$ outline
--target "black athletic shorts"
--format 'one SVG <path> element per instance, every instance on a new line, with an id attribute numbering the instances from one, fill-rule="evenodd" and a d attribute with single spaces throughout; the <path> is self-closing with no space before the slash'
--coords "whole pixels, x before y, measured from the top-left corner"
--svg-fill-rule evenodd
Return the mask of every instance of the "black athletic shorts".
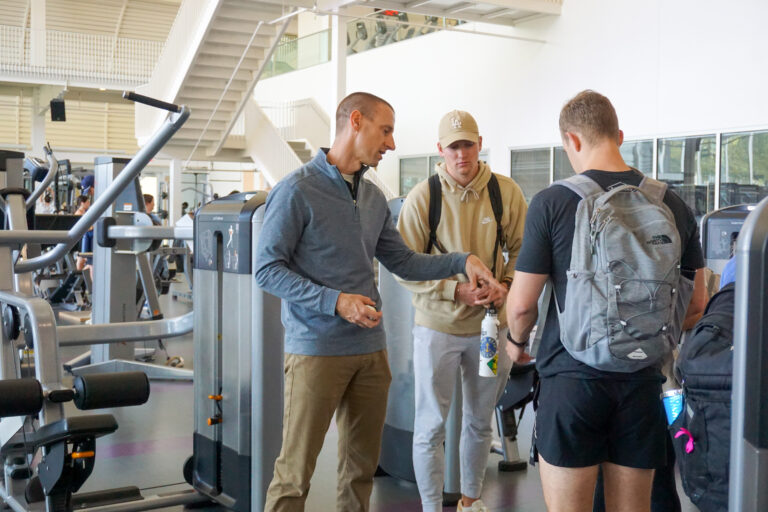
<path id="1" fill-rule="evenodd" d="M 655 380 L 620 381 L 605 379 L 584 379 L 555 376 L 541 378 L 534 430 L 534 443 L 539 455 L 550 464 L 561 467 L 585 467 L 607 462 L 634 468 L 649 469 L 663 467 L 666 463 L 666 419 L 660 395 L 662 391 L 661 383 Z"/>

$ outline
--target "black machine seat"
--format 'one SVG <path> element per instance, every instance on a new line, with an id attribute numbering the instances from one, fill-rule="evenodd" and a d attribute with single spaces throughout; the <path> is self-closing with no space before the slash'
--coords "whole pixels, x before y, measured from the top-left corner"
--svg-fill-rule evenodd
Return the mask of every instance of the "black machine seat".
<path id="1" fill-rule="evenodd" d="M 84 437 L 100 437 L 112 433 L 117 430 L 118 425 L 113 415 L 109 414 L 94 415 L 65 418 L 50 424 L 40 427 L 32 436 L 28 436 L 28 441 L 36 447 L 45 446 L 64 440 L 73 440 Z"/>
<path id="2" fill-rule="evenodd" d="M 32 453 L 42 446 L 47 446 L 62 441 L 90 437 L 94 438 L 109 434 L 117 430 L 118 426 L 114 416 L 110 414 L 92 415 L 66 418 L 40 427 L 36 432 L 18 433 L 13 436 L 11 440 L 4 445 L 0 451 L 0 457 L 4 458 L 12 451 L 24 451 Z"/>

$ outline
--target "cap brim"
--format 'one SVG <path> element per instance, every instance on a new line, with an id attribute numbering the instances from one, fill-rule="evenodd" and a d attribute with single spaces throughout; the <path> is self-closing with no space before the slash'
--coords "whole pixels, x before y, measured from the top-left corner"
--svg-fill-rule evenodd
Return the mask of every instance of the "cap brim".
<path id="1" fill-rule="evenodd" d="M 477 133 L 463 131 L 459 132 L 453 132 L 443 137 L 439 141 L 442 147 L 446 147 L 453 143 L 457 141 L 463 140 L 467 140 L 472 142 L 477 143 L 479 139 Z"/>

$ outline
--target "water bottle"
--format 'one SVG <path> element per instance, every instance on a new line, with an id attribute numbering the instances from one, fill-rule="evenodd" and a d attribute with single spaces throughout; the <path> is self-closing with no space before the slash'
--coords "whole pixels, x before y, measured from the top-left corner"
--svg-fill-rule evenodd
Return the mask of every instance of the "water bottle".
<path id="1" fill-rule="evenodd" d="M 498 353 L 498 328 L 499 322 L 497 317 L 497 313 L 494 307 L 489 307 L 483 320 L 481 326 L 480 354 L 479 361 L 479 376 L 484 377 L 496 377 L 497 373 Z"/>

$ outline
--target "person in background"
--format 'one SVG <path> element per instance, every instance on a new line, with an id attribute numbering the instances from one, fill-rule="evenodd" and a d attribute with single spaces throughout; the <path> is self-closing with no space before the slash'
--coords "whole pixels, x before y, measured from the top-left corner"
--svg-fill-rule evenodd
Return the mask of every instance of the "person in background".
<path id="1" fill-rule="evenodd" d="M 37 200 L 35 206 L 35 214 L 56 214 L 55 205 L 53 199 L 53 190 L 49 187 Z"/>
<path id="2" fill-rule="evenodd" d="M 94 192 L 94 175 L 84 175 L 80 182 L 80 186 L 83 194 L 88 196 L 91 198 L 91 202 L 93 202 Z"/>
<path id="3" fill-rule="evenodd" d="M 153 213 L 155 205 L 154 202 L 154 197 L 150 194 L 143 194 L 143 198 L 145 206 L 145 210 L 152 220 L 154 225 L 161 225 L 162 223 L 159 217 L 154 213 Z"/>
<path id="4" fill-rule="evenodd" d="M 77 197 L 76 204 L 76 210 L 73 215 L 84 215 L 90 206 L 91 204 L 91 197 L 82 193 L 81 195 Z"/>
<path id="5" fill-rule="evenodd" d="M 92 278 L 93 268 L 93 258 L 92 254 L 93 248 L 93 226 L 85 234 L 81 240 L 80 253 L 85 253 L 84 257 L 79 254 L 76 264 L 77 270 L 83 271 L 87 269 Z M 94 195 L 94 176 L 89 174 L 84 176 L 81 180 L 80 185 L 82 192 L 82 196 L 88 197 L 88 209 L 92 203 Z"/>
<path id="6" fill-rule="evenodd" d="M 175 226 L 180 227 L 193 227 L 194 221 L 195 209 L 189 209 L 176 221 Z M 194 245 L 193 240 L 185 240 L 186 243 L 191 253 L 194 251 Z M 184 211 L 184 205 L 188 203 L 183 203 L 182 208 Z"/>

